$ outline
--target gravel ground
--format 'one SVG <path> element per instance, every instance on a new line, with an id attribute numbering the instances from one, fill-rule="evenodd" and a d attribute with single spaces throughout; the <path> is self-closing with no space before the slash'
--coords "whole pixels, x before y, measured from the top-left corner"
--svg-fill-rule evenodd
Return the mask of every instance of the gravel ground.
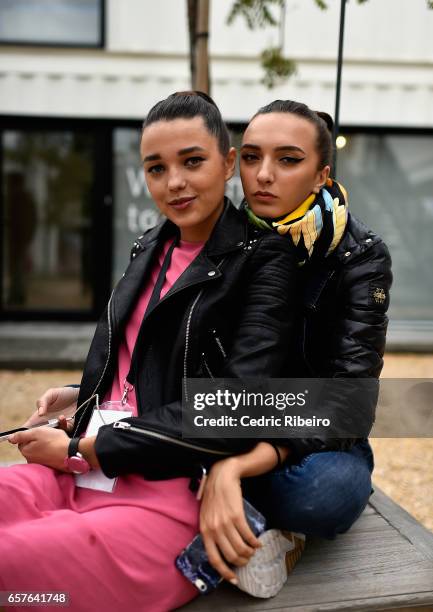
<path id="1" fill-rule="evenodd" d="M 374 483 L 433 532 L 433 438 L 417 439 L 403 439 L 372 439 L 372 445 L 374 449 L 376 465 L 374 475 Z M 77 371 L 32 371 L 14 372 L 5 370 L 0 372 L 0 430 L 20 425 L 34 409 L 36 399 L 48 388 L 57 384 L 78 383 L 82 374 Z M 385 357 L 384 377 L 393 378 L 433 378 L 433 355 L 389 354 Z M 22 458 L 17 449 L 8 443 L 0 443 L 0 462 L 16 462 Z"/>

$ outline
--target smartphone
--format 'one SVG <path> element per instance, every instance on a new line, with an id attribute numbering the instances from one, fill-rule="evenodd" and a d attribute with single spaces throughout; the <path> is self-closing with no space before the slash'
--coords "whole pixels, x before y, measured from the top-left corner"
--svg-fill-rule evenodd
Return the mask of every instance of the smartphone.
<path id="1" fill-rule="evenodd" d="M 8 440 L 8 436 L 21 431 L 25 431 L 36 428 L 46 426 L 44 427 L 49 427 L 56 428 L 60 421 L 56 418 L 47 420 L 46 422 L 39 423 L 30 427 L 20 427 L 5 431 L 0 432 L 0 442 Z M 72 420 L 73 417 L 68 417 L 67 420 L 68 421 Z"/>
<path id="2" fill-rule="evenodd" d="M 198 589 L 201 594 L 206 595 L 213 591 L 223 579 L 220 575 L 209 563 L 201 534 L 198 534 L 191 542 L 178 556 L 175 561 L 176 566 L 183 575 Z M 262 514 L 251 505 L 245 498 L 243 502 L 246 519 L 256 538 L 265 531 L 266 525 L 266 521 Z"/>

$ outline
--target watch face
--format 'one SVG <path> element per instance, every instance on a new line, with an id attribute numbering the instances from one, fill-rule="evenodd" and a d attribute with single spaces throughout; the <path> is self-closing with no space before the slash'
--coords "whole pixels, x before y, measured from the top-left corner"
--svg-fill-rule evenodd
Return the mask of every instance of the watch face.
<path id="1" fill-rule="evenodd" d="M 82 457 L 76 455 L 74 456 L 65 458 L 65 465 L 70 472 L 77 474 L 82 474 L 86 473 L 90 470 L 90 466 L 88 462 Z"/>

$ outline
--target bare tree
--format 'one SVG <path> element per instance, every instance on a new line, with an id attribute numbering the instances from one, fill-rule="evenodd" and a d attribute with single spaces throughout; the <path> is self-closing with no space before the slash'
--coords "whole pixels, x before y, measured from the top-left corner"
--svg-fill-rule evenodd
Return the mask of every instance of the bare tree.
<path id="1" fill-rule="evenodd" d="M 190 50 L 190 59 L 191 83 L 192 89 L 197 89 L 206 93 L 210 93 L 209 62 L 208 52 L 209 26 L 210 0 L 188 0 L 188 19 Z"/>

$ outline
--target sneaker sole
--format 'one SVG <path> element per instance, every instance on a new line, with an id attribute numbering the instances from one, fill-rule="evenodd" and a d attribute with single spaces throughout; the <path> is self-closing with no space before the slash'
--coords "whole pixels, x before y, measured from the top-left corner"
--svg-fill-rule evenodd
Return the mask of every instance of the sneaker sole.
<path id="1" fill-rule="evenodd" d="M 306 539 L 304 534 L 294 532 L 282 531 L 283 536 L 291 542 L 292 546 L 290 550 L 286 552 L 285 559 L 286 567 L 288 574 L 292 571 L 302 554 L 305 548 L 305 539 Z"/>
<path id="2" fill-rule="evenodd" d="M 288 574 L 285 559 L 286 553 L 293 550 L 296 545 L 285 537 L 280 530 L 273 529 L 265 532 L 258 538 L 262 544 L 261 548 L 257 549 L 254 555 L 248 563 L 248 564 L 235 570 L 238 582 L 237 587 L 257 598 L 269 598 L 274 596 L 279 592 L 286 582 Z"/>

